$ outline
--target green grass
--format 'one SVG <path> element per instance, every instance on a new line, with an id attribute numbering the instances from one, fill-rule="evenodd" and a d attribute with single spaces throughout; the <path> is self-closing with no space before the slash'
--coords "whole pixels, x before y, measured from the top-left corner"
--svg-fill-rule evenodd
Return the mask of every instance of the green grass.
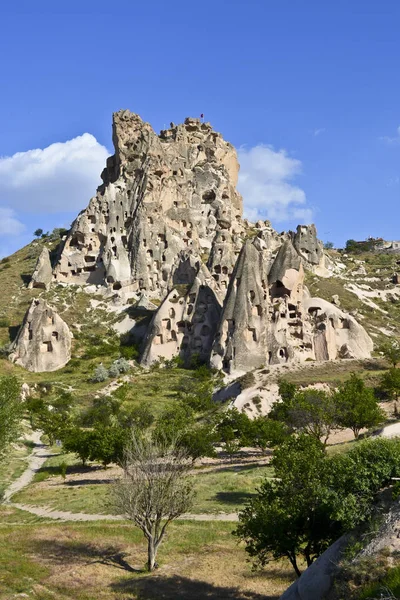
<path id="1" fill-rule="evenodd" d="M 357 600 L 363 600 L 378 599 L 382 597 L 382 593 L 388 589 L 396 598 L 400 598 L 400 566 L 396 566 L 396 567 L 389 569 L 386 575 L 380 582 L 366 585 L 362 591 Z"/>
<path id="2" fill-rule="evenodd" d="M 42 523 L 0 524 L 0 600 L 8 600 L 21 593 L 30 598 L 70 600 L 155 600 L 159 598 L 166 600 L 185 600 L 192 597 L 198 600 L 237 599 L 277 599 L 294 578 L 289 565 L 284 562 L 274 563 L 262 572 L 252 574 L 243 549 L 232 535 L 233 523 L 212 522 L 177 522 L 170 525 L 166 538 L 160 548 L 158 557 L 159 567 L 152 575 L 142 570 L 146 560 L 146 545 L 143 535 L 136 527 L 126 523 L 47 523 L 44 528 Z"/>
<path id="3" fill-rule="evenodd" d="M 0 467 L 0 496 L 12 481 L 18 478 L 27 467 L 27 459 L 32 450 L 32 446 L 31 442 L 19 441 L 18 442 L 9 446 L 6 453 L 1 456 Z"/>
<path id="4" fill-rule="evenodd" d="M 13 497 L 16 502 L 44 506 L 49 506 L 56 509 L 74 512 L 84 512 L 90 514 L 113 514 L 114 510 L 110 501 L 110 490 L 112 481 L 117 474 L 114 470 L 101 468 L 97 466 L 82 467 L 72 455 L 60 454 L 50 458 L 36 475 L 32 484 Z M 191 512 L 196 514 L 225 512 L 230 513 L 235 512 L 243 508 L 247 500 L 253 496 L 257 488 L 264 478 L 273 476 L 272 468 L 268 466 L 230 466 L 228 463 L 225 467 L 211 470 L 198 469 L 194 472 L 196 496 Z M 69 465 L 65 484 L 60 478 L 59 466 L 64 460 Z M 93 469 L 97 469 L 99 474 L 98 480 L 94 481 L 90 478 Z M 46 485 L 41 484 L 46 480 Z"/>

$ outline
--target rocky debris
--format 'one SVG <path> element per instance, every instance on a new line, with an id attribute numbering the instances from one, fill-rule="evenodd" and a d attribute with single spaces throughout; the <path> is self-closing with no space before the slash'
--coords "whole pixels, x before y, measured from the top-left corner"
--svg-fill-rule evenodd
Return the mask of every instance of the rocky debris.
<path id="1" fill-rule="evenodd" d="M 50 254 L 47 248 L 45 246 L 41 252 L 36 264 L 34 272 L 28 286 L 29 289 L 35 288 L 39 288 L 43 289 L 48 290 L 52 281 L 53 277 L 52 267 L 50 259 Z"/>
<path id="2" fill-rule="evenodd" d="M 33 300 L 26 314 L 22 325 L 11 349 L 10 360 L 32 372 L 50 372 L 61 368 L 67 364 L 71 357 L 71 333 L 67 325 L 55 311 L 41 298 Z"/>
<path id="3" fill-rule="evenodd" d="M 181 251 L 189 251 L 199 255 L 210 252 L 215 237 L 225 243 L 242 231 L 242 200 L 235 187 L 239 168 L 235 149 L 207 124 L 197 119 L 186 119 L 184 124 L 175 125 L 157 135 L 148 123 L 143 122 L 139 116 L 126 110 L 113 114 L 113 139 L 116 153 L 109 160 L 102 176 L 104 182 L 90 202 L 88 208 L 79 215 L 68 236 L 59 262 L 55 270 L 55 280 L 73 283 L 88 283 L 105 284 L 117 290 L 123 287 L 135 291 L 151 292 L 153 297 L 164 298 L 168 290 L 167 283 L 175 260 Z M 216 264 L 231 271 L 234 261 L 229 255 Z"/>

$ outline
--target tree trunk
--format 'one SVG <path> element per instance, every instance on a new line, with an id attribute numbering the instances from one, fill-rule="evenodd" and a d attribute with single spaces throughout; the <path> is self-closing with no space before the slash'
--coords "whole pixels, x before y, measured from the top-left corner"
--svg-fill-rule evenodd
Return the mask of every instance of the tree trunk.
<path id="1" fill-rule="evenodd" d="M 157 551 L 155 547 L 155 542 L 153 537 L 148 539 L 148 558 L 147 567 L 150 572 L 154 570 L 155 568 L 156 555 Z"/>
<path id="2" fill-rule="evenodd" d="M 293 557 L 289 555 L 288 558 L 294 569 L 297 576 L 298 577 L 300 577 L 302 573 L 298 567 L 295 555 L 294 557 Z"/>

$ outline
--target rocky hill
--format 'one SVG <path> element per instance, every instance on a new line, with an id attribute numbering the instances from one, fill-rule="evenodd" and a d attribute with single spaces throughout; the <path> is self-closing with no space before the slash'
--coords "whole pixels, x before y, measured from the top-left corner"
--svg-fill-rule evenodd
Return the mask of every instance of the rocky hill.
<path id="1" fill-rule="evenodd" d="M 41 252 L 29 287 L 48 290 L 50 285 L 84 286 L 86 291 L 124 304 L 131 302 L 154 308 L 159 305 L 147 330 L 131 328 L 131 335 L 141 343 L 141 360 L 144 365 L 179 356 L 189 365 L 194 357 L 232 375 L 270 364 L 370 357 L 373 342 L 354 317 L 325 300 L 311 297 L 304 280 L 306 272 L 322 278 L 333 276 L 335 265 L 325 253 L 314 226 L 299 225 L 296 232 L 278 234 L 268 221 L 252 224 L 242 218 L 242 198 L 235 188 L 239 168 L 235 149 L 206 123 L 190 118 L 157 135 L 139 116 L 128 111 L 121 111 L 113 115 L 113 138 L 115 150 L 102 174 L 103 183 L 84 211 L 78 216 L 66 238 L 57 250 L 58 255 L 52 271 L 48 250 Z M 40 327 L 31 327 L 22 353 L 53 352 L 57 344 L 50 344 Z M 57 361 L 28 359 L 24 362 L 33 370 L 62 367 L 65 363 L 64 356 Z M 21 334 L 16 341 L 12 356 L 21 356 Z"/>

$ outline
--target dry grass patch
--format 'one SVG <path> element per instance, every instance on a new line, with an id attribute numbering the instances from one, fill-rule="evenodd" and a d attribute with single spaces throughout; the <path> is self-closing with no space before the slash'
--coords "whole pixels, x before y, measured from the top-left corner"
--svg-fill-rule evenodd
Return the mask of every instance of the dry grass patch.
<path id="1" fill-rule="evenodd" d="M 147 558 L 145 541 L 140 531 L 128 524 L 95 523 L 91 524 L 0 525 L 3 543 L 0 548 L 1 587 L 0 598 L 5 600 L 18 593 L 26 593 L 28 598 L 49 598 L 85 600 L 96 598 L 103 600 L 180 600 L 192 598 L 197 600 L 276 600 L 293 579 L 290 566 L 285 563 L 273 563 L 262 572 L 252 573 L 243 548 L 231 534 L 232 524 L 219 522 L 189 523 L 173 523 L 165 542 L 160 548 L 159 567 L 151 576 L 142 570 Z"/>

